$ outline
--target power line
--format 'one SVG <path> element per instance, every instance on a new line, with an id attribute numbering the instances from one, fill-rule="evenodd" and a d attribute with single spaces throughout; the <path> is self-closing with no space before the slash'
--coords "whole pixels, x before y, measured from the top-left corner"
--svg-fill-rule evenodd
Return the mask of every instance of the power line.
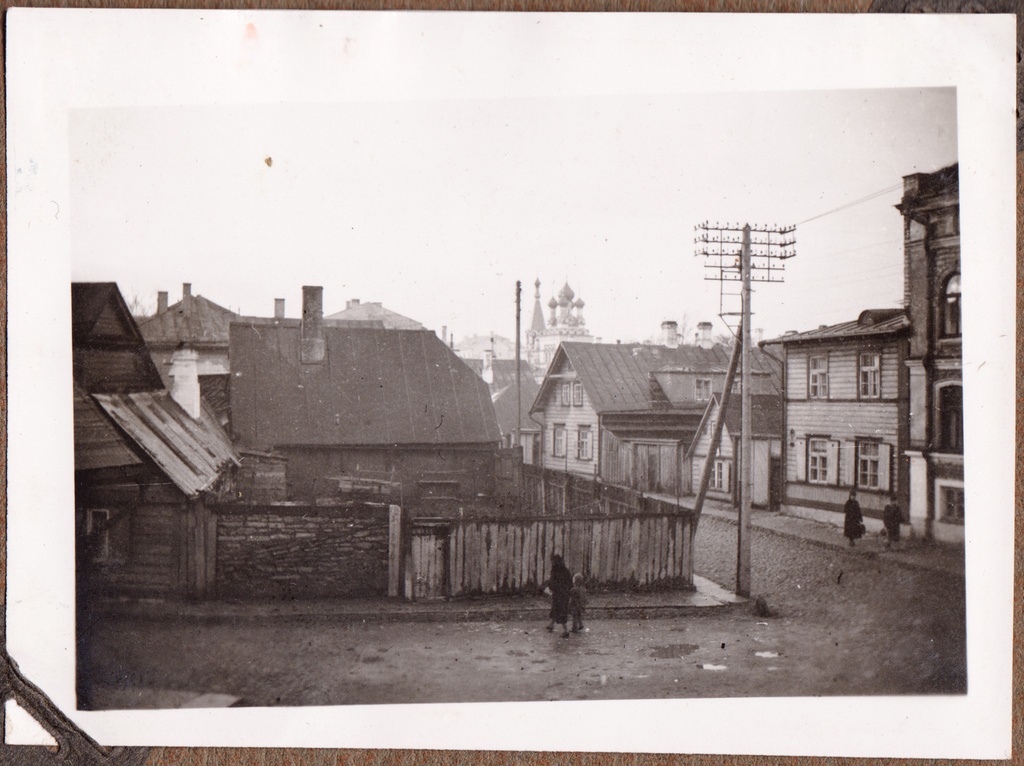
<path id="1" fill-rule="evenodd" d="M 903 184 L 901 183 L 875 192 L 864 197 L 845 204 L 841 206 L 814 216 L 799 222 L 797 225 L 801 225 L 844 210 L 863 203 L 892 192 L 903 188 Z"/>

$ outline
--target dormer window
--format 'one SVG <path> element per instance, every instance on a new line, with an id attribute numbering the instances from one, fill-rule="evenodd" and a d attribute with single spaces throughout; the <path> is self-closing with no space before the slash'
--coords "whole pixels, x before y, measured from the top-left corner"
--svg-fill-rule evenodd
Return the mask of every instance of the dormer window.
<path id="1" fill-rule="evenodd" d="M 961 294 L 960 274 L 954 274 L 947 280 L 944 291 L 943 314 L 942 328 L 944 337 L 953 337 L 961 335 L 961 310 L 960 306 Z"/>

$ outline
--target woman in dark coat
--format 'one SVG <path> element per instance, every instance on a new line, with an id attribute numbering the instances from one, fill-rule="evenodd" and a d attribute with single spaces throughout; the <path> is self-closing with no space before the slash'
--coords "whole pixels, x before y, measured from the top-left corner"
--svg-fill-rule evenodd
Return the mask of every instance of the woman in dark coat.
<path id="1" fill-rule="evenodd" d="M 552 598 L 552 604 L 549 616 L 550 621 L 546 628 L 549 632 L 553 630 L 555 623 L 561 624 L 563 631 L 562 638 L 568 638 L 570 634 L 566 627 L 568 619 L 569 593 L 572 587 L 572 574 L 565 565 L 560 555 L 554 554 L 551 559 L 552 563 L 551 575 L 548 585 Z"/>
<path id="2" fill-rule="evenodd" d="M 848 538 L 850 547 L 854 546 L 856 540 L 863 536 L 865 529 L 863 522 L 863 518 L 859 504 L 856 498 L 856 489 L 851 489 L 849 497 L 844 507 L 845 520 L 844 521 L 844 535 Z"/>

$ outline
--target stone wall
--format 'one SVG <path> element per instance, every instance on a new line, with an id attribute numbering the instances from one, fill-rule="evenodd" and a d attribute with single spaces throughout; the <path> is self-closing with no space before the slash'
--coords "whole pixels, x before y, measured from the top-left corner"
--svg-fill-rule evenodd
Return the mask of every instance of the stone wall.
<path id="1" fill-rule="evenodd" d="M 333 507 L 289 504 L 226 509 L 218 508 L 216 578 L 218 596 L 232 598 L 325 598 L 379 596 L 387 595 L 389 507 L 365 504 Z"/>

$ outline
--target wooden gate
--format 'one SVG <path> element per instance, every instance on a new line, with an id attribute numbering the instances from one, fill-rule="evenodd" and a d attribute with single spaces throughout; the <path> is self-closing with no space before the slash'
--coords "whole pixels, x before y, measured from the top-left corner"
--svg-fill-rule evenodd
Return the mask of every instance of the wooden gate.
<path id="1" fill-rule="evenodd" d="M 442 599 L 447 596 L 448 585 L 447 579 L 449 548 L 448 544 L 450 525 L 449 521 L 418 519 L 411 524 L 411 548 L 409 562 L 411 568 L 412 596 L 414 600 Z"/>

